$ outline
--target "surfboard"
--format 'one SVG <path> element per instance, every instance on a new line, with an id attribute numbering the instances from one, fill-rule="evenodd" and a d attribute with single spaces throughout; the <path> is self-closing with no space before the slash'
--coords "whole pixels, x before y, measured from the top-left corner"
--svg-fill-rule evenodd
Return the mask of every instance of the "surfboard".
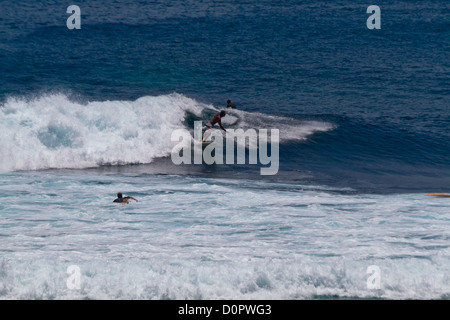
<path id="1" fill-rule="evenodd" d="M 427 194 L 424 196 L 428 196 L 443 197 L 450 197 L 450 194 Z"/>

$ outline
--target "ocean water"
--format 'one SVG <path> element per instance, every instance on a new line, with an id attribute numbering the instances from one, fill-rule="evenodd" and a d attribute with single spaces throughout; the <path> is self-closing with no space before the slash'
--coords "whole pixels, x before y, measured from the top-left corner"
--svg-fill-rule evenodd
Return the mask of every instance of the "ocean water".
<path id="1" fill-rule="evenodd" d="M 69 30 L 66 26 L 68 4 L 62 1 L 5 1 L 0 3 L 0 123 L 2 142 L 0 167 L 0 299 L 372 299 L 448 299 L 450 295 L 450 198 L 425 197 L 430 193 L 450 193 L 450 56 L 450 4 L 445 1 L 381 1 L 381 30 L 369 30 L 366 25 L 368 4 L 356 1 L 80 1 L 81 30 Z M 280 135 L 278 174 L 262 177 L 260 164 L 173 164 L 171 133 L 180 128 L 192 133 L 195 120 L 205 123 L 225 106 L 228 98 L 238 105 L 222 121 L 228 129 L 279 129 Z M 128 205 L 113 204 L 117 191 L 137 198 Z"/>

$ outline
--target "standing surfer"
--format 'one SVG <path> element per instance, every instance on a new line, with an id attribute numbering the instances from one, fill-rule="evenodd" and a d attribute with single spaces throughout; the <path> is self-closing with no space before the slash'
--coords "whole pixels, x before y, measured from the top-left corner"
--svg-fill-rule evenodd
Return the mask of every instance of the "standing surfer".
<path id="1" fill-rule="evenodd" d="M 208 138 L 211 133 L 210 131 L 216 123 L 217 123 L 222 130 L 226 132 L 226 130 L 223 126 L 221 122 L 221 119 L 226 116 L 226 112 L 223 110 L 221 110 L 220 113 L 216 114 L 210 121 L 207 125 L 206 123 L 206 130 L 202 140 L 203 143 Z"/>

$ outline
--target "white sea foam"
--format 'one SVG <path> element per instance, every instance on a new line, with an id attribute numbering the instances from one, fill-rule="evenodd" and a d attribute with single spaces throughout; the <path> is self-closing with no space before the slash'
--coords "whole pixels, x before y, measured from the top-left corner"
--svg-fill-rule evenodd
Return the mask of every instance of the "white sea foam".
<path id="1" fill-rule="evenodd" d="M 80 289 L 74 290 L 67 287 L 68 274 L 66 269 L 74 262 L 68 261 L 45 260 L 20 262 L 6 260 L 0 261 L 0 272 L 2 276 L 0 284 L 0 299 L 176 299 L 180 300 L 191 299 L 310 299 L 337 298 L 438 299 L 448 299 L 448 268 L 442 268 L 448 260 L 438 258 L 432 262 L 424 260 L 406 259 L 402 261 L 387 261 L 380 264 L 382 272 L 382 285 L 380 290 L 371 290 L 367 288 L 367 262 L 350 261 L 337 258 L 329 258 L 326 264 L 321 261 L 310 257 L 299 257 L 295 259 L 258 259 L 225 263 L 181 261 L 171 261 L 152 259 L 145 261 L 134 259 L 115 261 L 96 260 L 86 261 L 77 264 L 80 268 Z"/>
<path id="2" fill-rule="evenodd" d="M 335 128 L 333 124 L 326 122 L 311 120 L 302 120 L 286 117 L 265 114 L 258 112 L 250 112 L 234 109 L 228 109 L 228 114 L 223 121 L 224 125 L 231 124 L 229 125 L 238 124 L 238 127 L 244 130 L 251 129 L 278 129 L 280 132 L 280 142 L 293 141 L 304 141 L 310 136 L 315 133 L 329 131 Z"/>
<path id="3" fill-rule="evenodd" d="M 107 165 L 134 164 L 151 163 L 155 158 L 169 156 L 174 145 L 171 141 L 171 134 L 175 129 L 186 128 L 185 120 L 188 112 L 200 118 L 205 110 L 219 110 L 211 105 L 206 105 L 180 94 L 156 96 L 146 96 L 133 101 L 96 101 L 82 104 L 72 101 L 62 94 L 46 95 L 31 99 L 17 98 L 10 98 L 0 106 L 0 126 L 2 130 L 2 151 L 0 155 L 0 172 L 9 172 L 19 170 L 35 170 L 53 168 L 83 168 Z M 326 131 L 332 128 L 330 124 L 312 121 L 308 122 L 237 110 L 224 119 L 224 124 L 237 128 L 276 128 L 280 129 L 281 140 L 301 140 L 318 131 Z M 204 119 L 205 123 L 210 119 Z"/>
<path id="4" fill-rule="evenodd" d="M 247 180 L 197 178 L 186 176 L 151 176 L 103 175 L 81 170 L 74 172 L 31 172 L 3 174 L 0 183 L 0 193 L 4 201 L 0 202 L 1 257 L 0 264 L 0 299 L 298 299 L 337 297 L 408 299 L 447 299 L 450 288 L 449 216 L 447 202 L 417 194 L 393 195 L 350 195 L 348 191 L 324 186 L 318 188 Z M 80 290 L 67 288 L 67 268 L 72 265 L 79 266 L 81 273 Z M 373 264 L 380 268 L 381 286 L 375 290 L 367 287 L 367 268 Z M 119 190 L 140 200 L 127 206 L 113 204 L 114 192 Z"/>
<path id="5" fill-rule="evenodd" d="M 154 158 L 166 156 L 172 147 L 170 136 L 174 129 L 181 127 L 188 111 L 199 115 L 205 106 L 180 94 L 172 94 L 158 97 L 143 97 L 135 101 L 106 101 L 83 104 L 70 101 L 65 95 L 55 95 L 43 96 L 33 100 L 15 99 L 10 98 L 0 109 L 0 124 L 4 143 L 0 159 L 0 170 L 4 171 L 44 169 L 49 168 L 83 168 L 104 165 L 150 163 Z"/>

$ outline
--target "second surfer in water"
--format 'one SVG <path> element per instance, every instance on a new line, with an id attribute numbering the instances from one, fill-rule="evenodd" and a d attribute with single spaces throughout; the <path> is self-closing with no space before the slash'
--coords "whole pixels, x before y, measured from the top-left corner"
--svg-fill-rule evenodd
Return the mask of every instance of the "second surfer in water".
<path id="1" fill-rule="evenodd" d="M 221 122 L 221 117 L 222 119 L 225 115 L 226 117 L 226 113 L 223 109 L 222 111 L 214 116 L 206 126 L 206 130 L 203 137 L 202 142 L 205 142 L 211 133 L 210 131 L 216 123 L 217 123 L 222 130 L 226 132 L 226 130 L 223 126 Z"/>
<path id="2" fill-rule="evenodd" d="M 118 203 L 127 204 L 129 203 L 129 199 L 133 199 L 134 200 L 137 202 L 138 202 L 138 200 L 132 197 L 131 196 L 123 197 L 122 193 L 119 192 L 117 195 L 117 199 L 116 199 L 112 202 Z"/>

